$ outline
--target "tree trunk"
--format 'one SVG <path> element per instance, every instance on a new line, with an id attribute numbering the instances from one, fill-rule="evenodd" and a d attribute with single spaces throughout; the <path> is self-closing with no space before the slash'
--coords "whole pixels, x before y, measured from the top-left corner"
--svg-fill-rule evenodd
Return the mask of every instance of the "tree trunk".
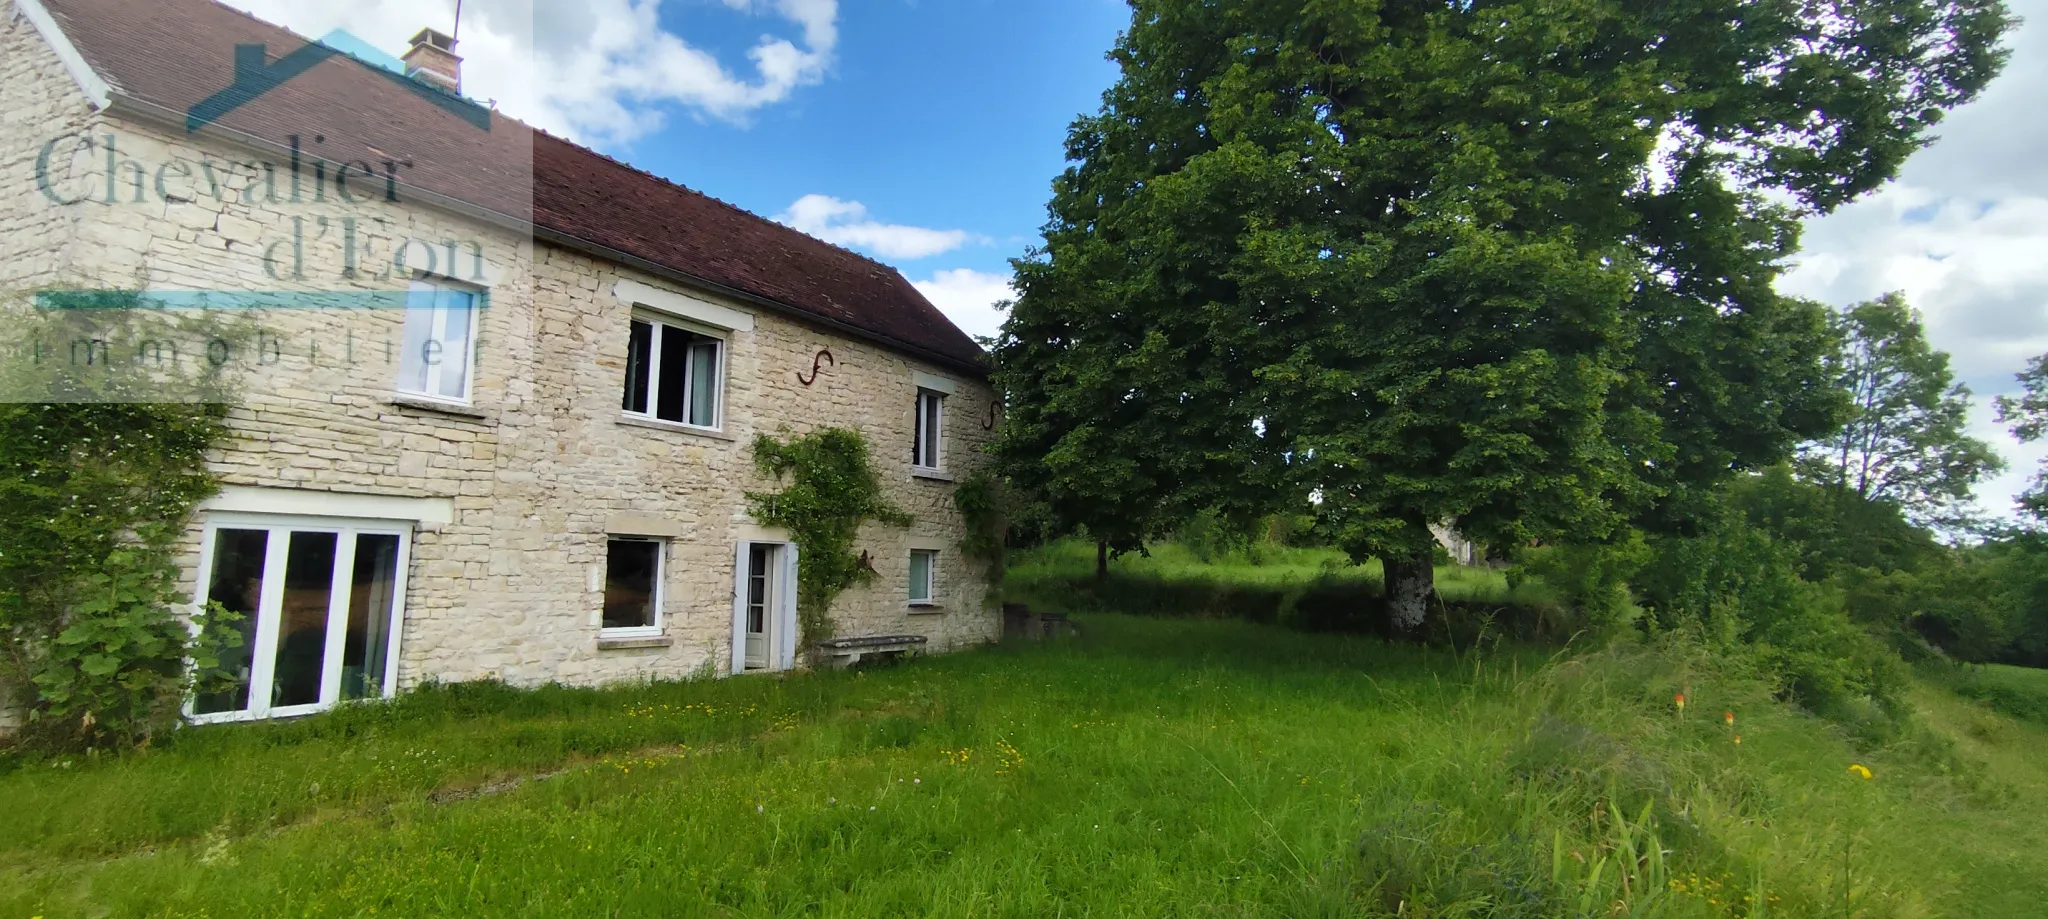
<path id="1" fill-rule="evenodd" d="M 1106 580 L 1108 572 L 1109 550 L 1106 540 L 1098 540 L 1096 544 L 1096 569 L 1095 576 L 1098 581 Z"/>
<path id="2" fill-rule="evenodd" d="M 1382 558 L 1385 580 L 1385 603 L 1389 624 L 1396 635 L 1412 635 L 1421 628 L 1434 597 L 1434 574 L 1432 553 L 1424 552 L 1417 557 L 1401 560 Z"/>

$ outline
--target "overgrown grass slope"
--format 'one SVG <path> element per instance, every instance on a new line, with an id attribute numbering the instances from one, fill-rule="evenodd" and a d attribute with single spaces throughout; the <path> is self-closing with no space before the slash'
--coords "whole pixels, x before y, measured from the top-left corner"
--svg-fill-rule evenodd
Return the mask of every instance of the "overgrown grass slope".
<path id="1" fill-rule="evenodd" d="M 1767 699 L 1763 686 L 1677 647 L 1566 655 L 1510 648 L 1462 654 L 1236 622 L 1092 615 L 1082 638 L 1050 645 L 995 648 L 872 671 L 584 690 L 451 686 L 292 724 L 187 730 L 168 745 L 117 760 L 12 760 L 0 783 L 0 916 L 1194 916 L 2025 916 L 2048 899 L 2048 768 L 2039 759 L 2048 731 L 1929 687 L 1921 701 L 1941 738 L 1860 749 L 1829 724 Z"/>

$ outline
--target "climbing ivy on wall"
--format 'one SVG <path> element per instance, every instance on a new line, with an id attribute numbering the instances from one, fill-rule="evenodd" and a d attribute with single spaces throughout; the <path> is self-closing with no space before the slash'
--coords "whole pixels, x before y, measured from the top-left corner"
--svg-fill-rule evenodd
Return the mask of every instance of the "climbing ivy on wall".
<path id="1" fill-rule="evenodd" d="M 21 740 L 52 749 L 116 747 L 142 742 L 176 724 L 185 693 L 217 678 L 221 654 L 241 638 L 223 609 L 200 614 L 197 631 L 179 619 L 175 547 L 193 508 L 217 488 L 204 459 L 225 437 L 228 389 L 212 368 L 156 363 L 68 360 L 80 342 L 109 355 L 115 342 L 192 339 L 194 318 L 133 309 L 132 296 L 108 292 L 89 310 L 38 309 L 18 297 L 0 297 L 0 340 L 29 349 L 0 366 L 0 650 L 0 703 L 25 716 Z M 195 331 L 211 336 L 236 335 L 240 332 L 215 323 Z M 39 360 L 38 343 L 59 356 Z"/>
<path id="2" fill-rule="evenodd" d="M 760 471 L 785 485 L 780 492 L 746 492 L 751 514 L 763 525 L 788 529 L 799 551 L 798 614 L 804 642 L 830 638 L 834 628 L 828 612 L 832 601 L 849 586 L 871 582 L 876 573 L 853 548 L 861 525 L 869 521 L 908 527 L 912 518 L 886 500 L 864 436 L 853 430 L 828 428 L 780 441 L 762 434 L 754 440 L 755 460 Z"/>
<path id="3" fill-rule="evenodd" d="M 1008 527 L 1004 480 L 991 470 L 983 469 L 962 480 L 954 491 L 954 502 L 963 519 L 964 533 L 960 544 L 964 555 L 981 563 L 989 590 L 987 597 L 990 603 L 1000 602 L 999 590 L 1006 574 L 1006 541 Z"/>

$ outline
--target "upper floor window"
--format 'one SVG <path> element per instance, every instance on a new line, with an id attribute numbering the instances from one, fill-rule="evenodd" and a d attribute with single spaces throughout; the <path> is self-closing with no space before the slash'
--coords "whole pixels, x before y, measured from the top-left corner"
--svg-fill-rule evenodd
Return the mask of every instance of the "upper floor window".
<path id="1" fill-rule="evenodd" d="M 419 279 L 412 282 L 408 299 L 397 389 L 403 393 L 446 402 L 465 403 L 470 402 L 474 366 L 478 293 L 442 282 Z"/>
<path id="2" fill-rule="evenodd" d="M 943 456 L 943 421 L 946 394 L 920 387 L 917 391 L 916 416 L 913 450 L 913 467 L 936 470 L 942 468 Z"/>
<path id="3" fill-rule="evenodd" d="M 666 320 L 635 318 L 631 322 L 628 358 L 622 408 L 628 414 L 715 430 L 721 426 L 723 339 L 709 332 Z"/>

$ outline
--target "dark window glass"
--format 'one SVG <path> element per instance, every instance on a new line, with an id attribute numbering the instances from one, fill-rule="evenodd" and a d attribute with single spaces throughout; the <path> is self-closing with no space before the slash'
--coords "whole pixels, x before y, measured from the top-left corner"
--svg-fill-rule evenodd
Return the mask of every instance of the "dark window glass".
<path id="1" fill-rule="evenodd" d="M 765 634 L 768 596 L 770 550 L 766 546 L 756 546 L 750 547 L 748 587 L 748 632 L 756 634 Z"/>
<path id="2" fill-rule="evenodd" d="M 686 369 L 689 351 L 688 342 L 691 336 L 689 332 L 670 326 L 660 326 L 661 341 L 659 367 L 656 378 L 657 399 L 656 418 L 682 423 L 685 409 L 685 393 L 688 377 Z"/>
<path id="3" fill-rule="evenodd" d="M 926 468 L 938 468 L 940 461 L 940 448 L 943 407 L 943 395 L 934 391 L 919 389 L 918 394 L 913 450 L 913 465 Z"/>
<path id="4" fill-rule="evenodd" d="M 625 386 L 622 407 L 625 411 L 644 414 L 648 406 L 648 394 L 652 355 L 652 324 L 634 320 L 631 324 Z"/>
<path id="5" fill-rule="evenodd" d="M 350 584 L 348 625 L 344 647 L 341 699 L 376 698 L 384 692 L 391 642 L 391 618 L 396 599 L 396 583 L 399 536 L 383 534 L 364 534 L 357 537 L 353 570 Z"/>
<path id="6" fill-rule="evenodd" d="M 656 624 L 656 597 L 660 568 L 662 544 L 654 541 L 616 539 L 609 541 L 602 625 L 607 629 L 650 628 Z"/>
<path id="7" fill-rule="evenodd" d="M 338 537 L 337 533 L 295 532 L 289 536 L 272 693 L 272 706 L 306 705 L 320 702 L 326 644 L 334 579 Z"/>
<path id="8" fill-rule="evenodd" d="M 207 599 L 240 616 L 236 626 L 242 637 L 241 646 L 225 652 L 222 669 L 236 678 L 233 687 L 219 692 L 200 695 L 195 701 L 194 711 L 203 714 L 240 711 L 248 709 L 251 666 L 269 536 L 268 531 L 223 529 L 217 532 Z"/>

